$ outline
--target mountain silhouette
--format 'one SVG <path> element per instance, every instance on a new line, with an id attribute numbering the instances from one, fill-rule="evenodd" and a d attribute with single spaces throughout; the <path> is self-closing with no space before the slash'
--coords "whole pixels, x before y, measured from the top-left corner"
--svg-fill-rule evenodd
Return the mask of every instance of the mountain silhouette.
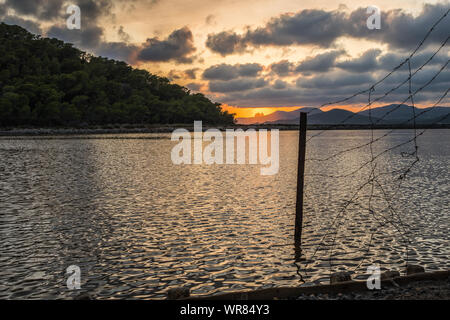
<path id="1" fill-rule="evenodd" d="M 416 117 L 416 124 L 431 124 L 435 123 L 442 124 L 446 124 L 450 123 L 450 116 L 446 117 L 450 112 L 450 107 L 437 107 L 419 108 L 406 105 L 391 104 L 382 107 L 372 108 L 369 115 L 369 110 L 364 110 L 357 113 L 338 108 L 327 111 L 323 111 L 316 108 L 305 107 L 290 112 L 284 111 L 277 111 L 268 115 L 249 118 L 237 118 L 238 124 L 299 124 L 299 112 L 308 112 L 308 124 L 331 125 L 341 124 L 360 125 L 368 125 L 372 123 L 383 125 L 409 125 L 413 124 L 413 118 Z"/>

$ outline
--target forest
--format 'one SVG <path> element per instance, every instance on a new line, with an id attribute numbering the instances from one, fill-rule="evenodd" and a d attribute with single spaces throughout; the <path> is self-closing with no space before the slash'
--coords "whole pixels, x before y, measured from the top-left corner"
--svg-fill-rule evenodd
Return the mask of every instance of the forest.
<path id="1" fill-rule="evenodd" d="M 196 119 L 208 124 L 234 124 L 234 115 L 222 110 L 219 103 L 214 103 L 201 93 L 192 93 L 186 88 L 179 85 L 170 83 L 169 79 L 152 74 L 147 71 L 133 68 L 126 63 L 92 55 L 75 48 L 71 44 L 55 39 L 46 38 L 32 34 L 22 27 L 0 23 L 0 127 L 25 126 L 38 126 L 43 127 L 124 124 L 159 124 L 192 123 Z"/>

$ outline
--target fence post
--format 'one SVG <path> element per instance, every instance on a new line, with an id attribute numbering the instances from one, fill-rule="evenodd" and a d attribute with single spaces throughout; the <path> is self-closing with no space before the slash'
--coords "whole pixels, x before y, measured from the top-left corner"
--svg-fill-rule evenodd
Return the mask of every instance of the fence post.
<path id="1" fill-rule="evenodd" d="M 296 246 L 300 246 L 301 244 L 302 229 L 303 215 L 303 199 L 304 179 L 305 163 L 306 141 L 307 114 L 308 113 L 301 112 L 300 115 L 299 140 L 298 160 L 297 183 L 296 207 L 295 226 L 295 242 Z"/>

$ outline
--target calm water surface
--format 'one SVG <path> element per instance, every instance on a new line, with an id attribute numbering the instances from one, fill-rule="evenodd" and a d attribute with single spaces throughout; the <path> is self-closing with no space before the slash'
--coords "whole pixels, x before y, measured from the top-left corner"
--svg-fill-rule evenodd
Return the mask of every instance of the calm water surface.
<path id="1" fill-rule="evenodd" d="M 192 294 L 211 294 L 229 291 L 301 284 L 297 271 L 293 241 L 298 133 L 294 131 L 280 132 L 280 171 L 274 176 L 260 176 L 260 165 L 172 165 L 170 152 L 175 143 L 167 139 L 140 139 L 0 140 L 0 298 L 65 298 L 79 294 L 66 289 L 66 268 L 73 264 L 80 266 L 82 291 L 98 299 L 119 298 L 163 298 L 168 288 L 185 285 L 191 287 Z M 375 262 L 383 268 L 402 270 L 407 260 L 420 263 L 430 270 L 450 268 L 450 229 L 449 198 L 450 130 L 429 130 L 418 138 L 420 160 L 403 180 L 393 171 L 406 169 L 415 158 L 405 155 L 414 149 L 411 143 L 381 154 L 373 164 L 369 163 L 356 173 L 350 174 L 372 158 L 369 146 L 344 153 L 327 161 L 312 161 L 369 141 L 371 131 L 328 131 L 310 141 L 307 148 L 305 210 L 300 272 L 307 282 L 326 282 L 330 272 L 345 270 L 354 272 L 356 277 L 363 278 L 367 266 Z M 373 145 L 375 155 L 412 138 L 412 130 L 398 130 Z M 387 132 L 377 129 L 375 138 Z"/>

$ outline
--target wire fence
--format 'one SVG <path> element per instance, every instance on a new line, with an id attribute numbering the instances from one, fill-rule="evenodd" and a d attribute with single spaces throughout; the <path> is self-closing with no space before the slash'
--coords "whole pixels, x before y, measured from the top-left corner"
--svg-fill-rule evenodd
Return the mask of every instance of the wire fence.
<path id="1" fill-rule="evenodd" d="M 450 33 L 424 63 L 413 71 L 412 62 L 417 53 L 422 49 L 431 35 L 449 15 L 450 8 L 435 22 L 412 52 L 382 78 L 365 89 L 342 99 L 322 104 L 318 108 L 346 103 L 359 96 L 367 95 L 367 102 L 356 112 L 343 119 L 339 124 L 345 124 L 359 112 L 367 110 L 370 126 L 369 141 L 333 152 L 330 155 L 307 157 L 306 162 L 307 169 L 305 187 L 316 179 L 349 179 L 358 181 L 351 189 L 348 196 L 334 213 L 330 215 L 329 224 L 323 228 L 319 238 L 311 243 L 305 243 L 301 255 L 296 257 L 297 272 L 302 282 L 308 275 L 309 266 L 313 263 L 319 254 L 327 256 L 330 273 L 341 269 L 339 263 L 344 259 L 341 254 L 336 254 L 337 248 L 347 238 L 352 237 L 352 233 L 344 231 L 359 223 L 364 226 L 366 240 L 347 247 L 344 251 L 355 261 L 349 271 L 356 273 L 360 270 L 370 255 L 375 238 L 382 238 L 387 227 L 392 230 L 398 244 L 403 247 L 403 251 L 398 253 L 404 256 L 404 261 L 409 264 L 412 228 L 407 222 L 403 213 L 397 209 L 395 203 L 403 185 L 414 168 L 420 160 L 419 154 L 420 146 L 418 140 L 428 129 L 418 130 L 417 120 L 433 110 L 447 98 L 450 87 L 435 93 L 438 97 L 430 107 L 424 110 L 416 109 L 416 98 L 418 94 L 435 82 L 436 78 L 448 68 L 449 60 L 442 64 L 429 78 L 424 84 L 417 88 L 413 88 L 414 77 L 423 71 L 447 45 L 450 38 Z M 399 124 L 411 124 L 413 133 L 405 140 L 391 145 L 385 141 L 399 130 L 391 129 L 376 135 L 375 126 L 406 103 L 411 106 L 411 117 Z M 315 162 L 323 168 L 332 162 L 346 161 L 351 160 L 351 152 L 368 149 L 368 159 L 351 165 L 348 171 L 330 174 L 329 172 L 308 172 Z M 401 88 L 407 86 L 407 96 L 383 115 L 377 118 L 373 117 L 373 106 Z M 402 66 L 406 68 L 408 76 L 404 80 L 375 97 L 380 84 L 386 84 L 388 79 L 401 70 Z M 394 152 L 399 158 L 398 165 L 386 166 L 386 156 Z M 322 130 L 310 135 L 307 139 L 307 146 L 328 130 Z M 450 116 L 450 112 L 433 121 L 430 126 L 443 122 Z M 372 219 L 370 224 L 361 223 L 365 219 Z M 304 195 L 308 200 L 308 191 Z M 354 252 L 350 252 L 349 248 L 354 248 Z M 389 250 L 396 250 L 393 245 Z M 308 114 L 317 109 L 311 109 Z"/>

